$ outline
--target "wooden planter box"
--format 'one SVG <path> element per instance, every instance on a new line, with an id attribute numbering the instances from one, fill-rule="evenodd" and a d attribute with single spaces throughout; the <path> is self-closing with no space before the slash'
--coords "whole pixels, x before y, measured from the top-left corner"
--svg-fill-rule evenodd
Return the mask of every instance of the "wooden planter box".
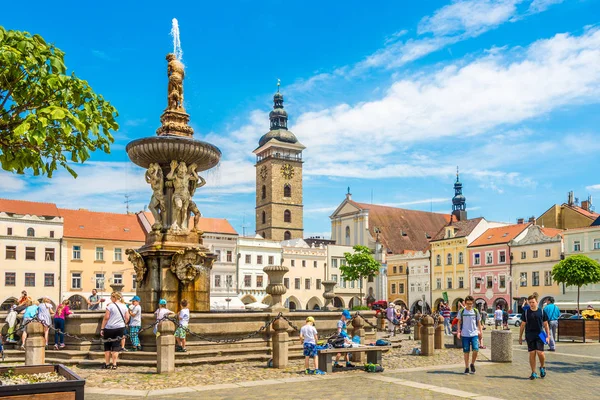
<path id="1" fill-rule="evenodd" d="M 595 342 L 600 342 L 600 320 L 582 319 L 558 319 L 558 341 L 580 341 L 584 342 L 588 341 Z"/>
<path id="2" fill-rule="evenodd" d="M 0 398 L 10 400 L 84 400 L 84 389 L 85 381 L 70 370 L 61 364 L 56 365 L 20 366 L 14 367 L 0 367 L 0 374 L 6 373 L 8 370 L 12 370 L 15 374 L 31 374 L 52 372 L 56 372 L 67 379 L 66 381 L 45 383 L 39 383 L 19 385 L 0 386 Z"/>

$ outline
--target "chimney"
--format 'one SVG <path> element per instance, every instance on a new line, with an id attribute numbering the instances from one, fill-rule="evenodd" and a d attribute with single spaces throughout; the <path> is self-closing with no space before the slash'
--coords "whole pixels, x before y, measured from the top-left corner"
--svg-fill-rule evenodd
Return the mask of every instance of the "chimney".
<path id="1" fill-rule="evenodd" d="M 518 219 L 517 220 L 517 224 L 524 224 L 524 218 L 520 218 Z"/>
<path id="2" fill-rule="evenodd" d="M 574 203 L 574 193 L 575 192 L 571 191 L 569 192 L 568 193 L 568 205 L 572 206 Z"/>
<path id="3" fill-rule="evenodd" d="M 581 202 L 581 208 L 585 210 L 585 211 L 589 211 L 589 205 L 590 207 L 589 200 L 585 200 Z"/>
<path id="4" fill-rule="evenodd" d="M 534 224 L 532 225 L 536 225 L 536 218 L 535 216 L 531 216 L 528 221 L 528 222 Z"/>

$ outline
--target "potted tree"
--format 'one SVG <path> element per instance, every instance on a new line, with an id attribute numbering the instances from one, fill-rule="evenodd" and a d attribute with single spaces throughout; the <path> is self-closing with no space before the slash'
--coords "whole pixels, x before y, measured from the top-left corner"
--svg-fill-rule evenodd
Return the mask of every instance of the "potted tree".
<path id="1" fill-rule="evenodd" d="M 580 292 L 581 286 L 588 284 L 594 284 L 600 282 L 600 264 L 596 261 L 584 255 L 574 255 L 568 257 L 561 261 L 553 267 L 552 274 L 553 279 L 559 283 L 563 283 L 568 286 L 577 286 L 577 309 L 581 315 L 580 300 Z M 590 319 L 559 319 L 558 330 L 558 339 L 576 340 L 580 340 L 584 342 L 587 340 L 600 341 L 600 320 Z"/>

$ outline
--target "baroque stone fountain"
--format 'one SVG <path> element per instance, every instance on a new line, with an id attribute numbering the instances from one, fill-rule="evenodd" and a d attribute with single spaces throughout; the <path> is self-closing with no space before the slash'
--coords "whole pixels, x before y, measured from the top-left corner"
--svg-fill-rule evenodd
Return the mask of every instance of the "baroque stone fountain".
<path id="1" fill-rule="evenodd" d="M 141 299 L 142 309 L 149 311 L 156 309 L 160 298 L 167 299 L 167 309 L 176 310 L 181 299 L 188 299 L 190 311 L 210 311 L 210 272 L 216 257 L 203 245 L 202 232 L 197 228 L 201 214 L 193 198 L 197 189 L 205 185 L 205 180 L 198 174 L 218 165 L 221 155 L 220 150 L 213 145 L 193 138 L 194 130 L 188 125 L 189 117 L 184 108 L 183 95 L 184 67 L 177 55 L 180 51 L 166 55 L 168 80 L 167 107 L 161 117 L 161 126 L 156 130 L 157 135 L 132 141 L 127 145 L 126 150 L 132 162 L 146 169 L 145 178 L 152 188 L 152 195 L 148 207 L 154 219 L 151 232 L 147 236 L 144 246 L 139 249 L 127 249 L 126 253 L 135 268 L 137 283 L 137 294 Z"/>

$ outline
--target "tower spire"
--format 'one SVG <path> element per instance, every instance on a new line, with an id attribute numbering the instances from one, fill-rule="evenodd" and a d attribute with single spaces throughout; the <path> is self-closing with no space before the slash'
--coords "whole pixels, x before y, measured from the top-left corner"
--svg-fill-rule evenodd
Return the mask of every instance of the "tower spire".
<path id="1" fill-rule="evenodd" d="M 277 81 L 277 92 L 275 93 L 273 98 L 274 102 L 273 111 L 271 111 L 269 115 L 270 121 L 270 130 L 287 130 L 287 125 L 288 117 L 287 113 L 284 109 L 283 103 L 284 101 L 283 95 L 280 92 L 280 88 L 281 82 L 279 78 Z"/>
<path id="2" fill-rule="evenodd" d="M 457 165 L 456 180 L 454 184 L 455 195 L 452 199 L 452 210 L 453 210 L 452 214 L 459 220 L 463 220 L 467 219 L 466 206 L 466 199 L 462 192 L 462 184 L 459 179 L 459 169 Z"/>

